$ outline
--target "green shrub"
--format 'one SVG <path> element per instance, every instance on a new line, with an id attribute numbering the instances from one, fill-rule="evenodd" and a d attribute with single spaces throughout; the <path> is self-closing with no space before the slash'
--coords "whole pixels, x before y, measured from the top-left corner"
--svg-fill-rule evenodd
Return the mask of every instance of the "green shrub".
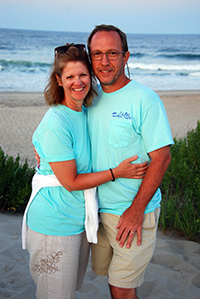
<path id="1" fill-rule="evenodd" d="M 9 156 L 5 156 L 3 151 L 0 146 L 0 211 L 9 210 L 13 212 L 23 212 L 29 199 L 31 192 L 31 182 L 35 171 L 34 168 L 29 168 L 28 166 L 27 159 L 23 165 L 20 165 L 20 158 L 19 156 L 15 159 Z"/>
<path id="2" fill-rule="evenodd" d="M 179 232 L 190 240 L 200 241 L 200 123 L 198 120 L 197 124 L 197 128 L 187 132 L 186 138 L 174 139 L 175 144 L 171 148 L 171 162 L 161 185 L 161 188 L 163 196 L 161 207 L 160 225 L 164 232 L 167 230 L 175 230 Z"/>

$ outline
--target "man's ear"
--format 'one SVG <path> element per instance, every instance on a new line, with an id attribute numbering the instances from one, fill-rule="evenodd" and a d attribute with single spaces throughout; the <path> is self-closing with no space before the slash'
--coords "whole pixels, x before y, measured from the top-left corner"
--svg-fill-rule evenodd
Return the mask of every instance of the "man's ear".
<path id="1" fill-rule="evenodd" d="M 56 73 L 55 75 L 59 86 L 62 86 L 62 83 L 60 78 Z"/>
<path id="2" fill-rule="evenodd" d="M 125 51 L 124 58 L 124 68 L 127 63 L 130 56 L 130 52 L 128 50 L 126 53 Z"/>

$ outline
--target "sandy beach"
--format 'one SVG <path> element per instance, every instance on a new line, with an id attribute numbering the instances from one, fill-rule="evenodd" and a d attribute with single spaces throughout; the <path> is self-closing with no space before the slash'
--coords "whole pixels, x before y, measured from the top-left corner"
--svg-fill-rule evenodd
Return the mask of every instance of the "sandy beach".
<path id="1" fill-rule="evenodd" d="M 200 299 L 200 244 L 183 239 L 167 236 L 158 230 L 158 235 L 155 253 L 147 269 L 144 284 L 138 290 L 138 295 L 140 299 Z M 22 163 L 27 158 L 30 165 L 35 166 L 34 154 L 31 139 L 34 131 L 48 108 L 44 101 L 42 93 L 0 93 L 0 121 L 1 125 L 0 136 L 0 145 L 6 154 L 16 157 L 19 154 Z M 28 264 L 28 252 L 21 249 L 21 227 L 22 215 L 13 215 L 6 213 L 0 213 L 0 298 L 30 299 L 35 298 L 35 287 L 29 273 Z M 177 138 L 186 136 L 188 130 L 196 128 L 197 120 L 200 120 L 200 91 L 160 91 L 159 94 L 165 106 L 170 124 L 173 137 Z M 89 263 L 84 283 L 80 291 L 76 295 L 75 299 L 110 299 L 107 283 L 107 278 L 95 275 L 91 269 L 91 264 Z"/>

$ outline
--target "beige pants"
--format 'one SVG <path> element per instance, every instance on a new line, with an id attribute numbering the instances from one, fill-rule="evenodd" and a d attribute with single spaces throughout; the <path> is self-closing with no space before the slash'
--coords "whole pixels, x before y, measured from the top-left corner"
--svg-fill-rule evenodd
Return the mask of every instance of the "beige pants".
<path id="1" fill-rule="evenodd" d="M 101 213 L 101 223 L 98 232 L 98 243 L 91 246 L 92 250 L 92 268 L 97 275 L 108 275 L 108 281 L 111 285 L 122 288 L 135 288 L 139 286 L 143 283 L 146 268 L 152 258 L 155 246 L 158 221 L 160 212 L 160 208 L 157 208 L 154 212 L 144 215 L 144 218 L 142 230 L 142 243 L 139 247 L 137 244 L 137 232 L 135 235 L 130 249 L 125 248 L 127 247 L 120 247 L 116 240 L 117 231 L 116 227 L 121 216 L 104 213 Z"/>
<path id="2" fill-rule="evenodd" d="M 89 244 L 86 239 L 85 232 L 77 235 L 63 237 L 57 236 L 43 235 L 28 229 L 28 251 L 30 255 L 30 259 L 29 266 L 31 275 L 37 287 L 36 296 L 39 299 L 73 299 L 75 295 L 76 290 L 80 289 L 86 272 L 89 255 Z"/>

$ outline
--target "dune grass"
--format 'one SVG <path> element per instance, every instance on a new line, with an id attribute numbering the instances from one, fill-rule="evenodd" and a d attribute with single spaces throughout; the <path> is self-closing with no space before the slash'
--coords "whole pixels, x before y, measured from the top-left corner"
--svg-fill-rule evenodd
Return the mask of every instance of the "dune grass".
<path id="1" fill-rule="evenodd" d="M 20 164 L 20 157 L 14 158 L 10 156 L 5 155 L 2 149 L 0 147 L 0 211 L 2 212 L 8 210 L 12 212 L 19 213 L 23 212 L 29 199 L 31 192 L 31 182 L 35 171 L 34 168 L 29 168 L 27 161 L 27 159 L 23 165 Z"/>
<path id="2" fill-rule="evenodd" d="M 196 241 L 200 241 L 200 123 L 198 120 L 196 129 L 187 132 L 187 136 L 178 140 L 174 139 L 175 144 L 171 148 L 171 155 L 172 159 L 169 167 L 161 184 L 161 188 L 163 196 L 161 207 L 160 226 L 164 232 L 171 230 L 177 231 L 190 240 Z"/>

